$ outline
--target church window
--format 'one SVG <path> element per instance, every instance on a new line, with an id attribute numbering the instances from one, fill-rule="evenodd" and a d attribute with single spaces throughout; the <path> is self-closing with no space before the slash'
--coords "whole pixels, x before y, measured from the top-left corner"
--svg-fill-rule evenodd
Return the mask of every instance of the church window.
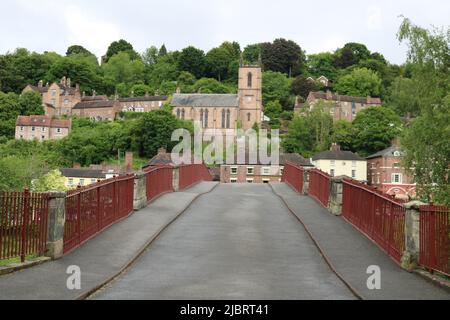
<path id="1" fill-rule="evenodd" d="M 181 110 L 179 109 L 177 109 L 177 118 L 180 119 L 181 115 Z"/>
<path id="2" fill-rule="evenodd" d="M 231 120 L 230 122 L 231 118 L 231 114 L 230 110 L 227 110 L 227 120 L 226 118 L 227 122 L 226 125 L 227 129 L 230 129 L 230 124 Z"/>
<path id="3" fill-rule="evenodd" d="M 247 116 L 247 121 L 250 122 L 251 120 L 251 113 L 248 113 Z"/>
<path id="4" fill-rule="evenodd" d="M 185 110 L 183 109 L 181 113 L 181 116 L 184 121 L 185 119 Z"/>
<path id="5" fill-rule="evenodd" d="M 204 128 L 207 128 L 208 126 L 209 118 L 208 120 L 209 116 L 209 111 L 207 110 L 206 109 L 205 113 Z"/>
<path id="6" fill-rule="evenodd" d="M 226 114 L 225 110 L 222 110 L 222 123 L 221 121 L 222 125 L 221 124 L 222 128 L 225 128 L 226 126 Z"/>
<path id="7" fill-rule="evenodd" d="M 248 87 L 251 88 L 252 86 L 252 80 L 253 76 L 251 72 L 249 72 L 247 77 L 248 83 Z"/>

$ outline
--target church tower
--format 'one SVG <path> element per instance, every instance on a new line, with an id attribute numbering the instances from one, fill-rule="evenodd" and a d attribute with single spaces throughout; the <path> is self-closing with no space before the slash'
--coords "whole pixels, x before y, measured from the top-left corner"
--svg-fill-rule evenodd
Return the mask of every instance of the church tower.
<path id="1" fill-rule="evenodd" d="M 238 84 L 239 94 L 239 119 L 242 125 L 242 129 L 246 130 L 252 128 L 256 122 L 259 125 L 262 121 L 262 113 L 263 109 L 262 102 L 262 71 L 261 62 L 257 65 L 244 65 L 242 57 L 239 70 L 239 80 Z"/>

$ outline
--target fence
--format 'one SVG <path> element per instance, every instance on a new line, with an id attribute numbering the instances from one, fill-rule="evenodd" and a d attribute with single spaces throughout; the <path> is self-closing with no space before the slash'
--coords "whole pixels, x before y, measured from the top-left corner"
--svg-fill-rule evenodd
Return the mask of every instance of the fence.
<path id="1" fill-rule="evenodd" d="M 375 189 L 352 180 L 343 179 L 343 198 L 342 213 L 344 218 L 376 243 L 390 256 L 399 263 L 405 248 L 405 209 L 402 204 L 392 199 L 388 196 Z"/>
<path id="2" fill-rule="evenodd" d="M 133 201 L 134 175 L 128 175 L 126 176 L 110 179 L 87 187 L 74 190 L 68 192 L 66 199 L 64 235 L 64 254 L 81 245 L 115 222 L 127 216 L 133 212 Z"/>
<path id="3" fill-rule="evenodd" d="M 428 269 L 440 272 L 450 276 L 450 211 L 448 207 L 428 205 L 420 207 L 420 241 L 419 264 Z"/>
<path id="4" fill-rule="evenodd" d="M 282 178 L 282 182 L 286 183 L 297 192 L 301 193 L 303 192 L 304 176 L 304 169 L 301 167 L 294 164 L 290 162 L 286 162 L 285 165 Z"/>
<path id="5" fill-rule="evenodd" d="M 147 201 L 149 202 L 153 200 L 162 194 L 167 192 L 171 192 L 174 190 L 173 185 L 173 168 L 170 166 L 159 166 L 161 167 L 152 168 L 146 171 L 147 176 L 146 179 L 146 185 Z"/>
<path id="6" fill-rule="evenodd" d="M 179 168 L 179 189 L 182 190 L 186 189 L 197 183 L 201 181 L 212 181 L 212 177 L 206 165 L 204 164 L 192 164 L 188 165 L 181 165 Z"/>
<path id="7" fill-rule="evenodd" d="M 309 195 L 313 197 L 319 201 L 323 206 L 328 207 L 329 202 L 330 190 L 330 181 L 331 177 L 328 174 L 317 169 L 309 170 Z"/>
<path id="8" fill-rule="evenodd" d="M 40 255 L 44 254 L 47 249 L 47 231 L 48 209 L 48 194 L 30 193 L 27 189 L 23 192 L 0 192 L 0 260 L 20 257 L 23 263 L 27 255 L 37 254 Z"/>

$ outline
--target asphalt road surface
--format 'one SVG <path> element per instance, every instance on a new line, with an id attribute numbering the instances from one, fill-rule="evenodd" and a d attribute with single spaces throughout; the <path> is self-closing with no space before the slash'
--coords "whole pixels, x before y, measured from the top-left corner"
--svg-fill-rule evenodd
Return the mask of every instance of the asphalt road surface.
<path id="1" fill-rule="evenodd" d="M 202 196 L 174 223 L 159 238 L 127 272 L 96 294 L 93 299 L 154 299 L 158 300 L 173 299 L 306 299 L 355 299 L 354 295 L 330 269 L 301 225 L 271 190 L 268 185 L 246 184 L 219 185 L 212 193 Z"/>

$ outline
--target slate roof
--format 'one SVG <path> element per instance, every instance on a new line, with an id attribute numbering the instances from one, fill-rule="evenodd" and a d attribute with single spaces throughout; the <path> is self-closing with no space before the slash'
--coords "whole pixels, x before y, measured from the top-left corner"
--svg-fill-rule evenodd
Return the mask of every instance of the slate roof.
<path id="1" fill-rule="evenodd" d="M 146 101 L 150 102 L 155 101 L 165 101 L 169 98 L 166 96 L 145 96 L 141 97 L 135 97 L 121 98 L 120 97 L 119 102 L 135 102 Z"/>
<path id="2" fill-rule="evenodd" d="M 176 107 L 188 106 L 189 107 L 239 107 L 239 98 L 237 94 L 175 94 L 172 101 L 172 105 Z"/>
<path id="3" fill-rule="evenodd" d="M 399 146 L 394 145 L 390 147 L 376 153 L 367 157 L 366 159 L 371 159 L 381 157 L 394 157 L 394 152 L 399 151 L 402 156 L 403 154 Z"/>
<path id="4" fill-rule="evenodd" d="M 60 170 L 63 176 L 67 177 L 86 178 L 102 178 L 102 179 L 106 178 L 106 174 L 102 172 L 102 170 L 83 169 L 65 168 L 60 169 Z"/>
<path id="5" fill-rule="evenodd" d="M 379 98 L 365 97 L 360 97 L 341 95 L 334 93 L 331 94 L 331 99 L 329 100 L 327 98 L 327 94 L 324 92 L 318 91 L 320 92 L 311 92 L 310 94 L 313 98 L 318 99 L 333 101 L 352 102 L 364 104 L 377 104 L 381 105 L 382 103 L 381 99 Z"/>
<path id="6" fill-rule="evenodd" d="M 36 126 L 43 127 L 64 128 L 71 128 L 71 122 L 70 120 L 60 119 L 53 119 L 47 116 L 35 115 L 37 116 L 34 115 L 30 116 L 18 116 L 17 120 L 16 121 L 16 126 Z"/>
<path id="7" fill-rule="evenodd" d="M 306 159 L 300 155 L 296 153 L 285 153 L 280 155 L 280 164 L 285 165 L 285 164 L 287 161 L 295 164 L 301 166 L 313 166 L 309 159 Z"/>
<path id="8" fill-rule="evenodd" d="M 116 101 L 104 100 L 100 100 L 102 101 L 86 101 L 80 102 L 75 105 L 73 109 L 83 109 L 102 108 L 108 108 L 115 107 L 116 103 Z"/>
<path id="9" fill-rule="evenodd" d="M 102 95 L 98 96 L 85 96 L 81 98 L 82 103 L 83 102 L 96 101 L 104 101 L 108 100 L 108 97 L 105 95 Z"/>
<path id="10" fill-rule="evenodd" d="M 40 87 L 32 85 L 29 85 L 32 90 L 35 91 L 39 92 L 40 93 L 44 93 L 48 92 L 49 88 L 49 87 L 46 86 Z"/>
<path id="11" fill-rule="evenodd" d="M 354 153 L 349 151 L 335 150 L 331 150 L 333 151 L 325 151 L 317 154 L 312 157 L 313 162 L 314 161 L 319 160 L 342 160 L 361 161 L 365 161 L 365 159 Z"/>

